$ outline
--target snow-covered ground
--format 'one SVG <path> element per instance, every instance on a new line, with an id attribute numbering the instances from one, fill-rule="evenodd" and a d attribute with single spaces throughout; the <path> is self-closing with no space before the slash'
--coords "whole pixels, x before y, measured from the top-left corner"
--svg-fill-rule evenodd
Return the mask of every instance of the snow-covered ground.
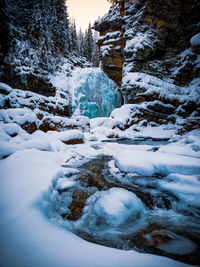
<path id="1" fill-rule="evenodd" d="M 164 257 L 140 253 L 133 250 L 128 251 L 105 247 L 88 242 L 75 235 L 74 232 L 84 230 L 89 234 L 103 235 L 111 238 L 126 225 L 134 223 L 131 231 L 138 231 L 148 225 L 148 219 L 155 220 L 165 220 L 175 226 L 179 226 L 178 222 L 180 218 L 181 226 L 190 228 L 192 224 L 195 234 L 200 234 L 200 229 L 195 220 L 190 223 L 187 218 L 183 216 L 181 212 L 190 209 L 199 211 L 200 183 L 200 130 L 194 130 L 182 136 L 178 135 L 177 131 L 180 126 L 169 123 L 165 125 L 154 125 L 150 123 L 145 127 L 140 124 L 133 124 L 125 130 L 125 126 L 138 111 L 137 105 L 125 105 L 120 108 L 113 110 L 110 117 L 102 117 L 89 119 L 83 116 L 68 118 L 53 116 L 47 112 L 42 111 L 37 103 L 39 98 L 37 94 L 15 90 L 1 83 L 2 92 L 1 99 L 3 107 L 9 98 L 13 108 L 2 108 L 0 112 L 0 185 L 1 191 L 0 198 L 1 226 L 0 243 L 0 249 L 1 266 L 38 266 L 145 266 L 187 266 L 184 264 Z M 113 158 L 108 163 L 109 172 L 122 184 L 129 184 L 134 180 L 135 184 L 144 188 L 144 192 L 148 192 L 159 195 L 160 192 L 168 192 L 181 201 L 181 205 L 174 202 L 172 210 L 166 211 L 154 209 L 151 213 L 138 196 L 122 188 L 113 188 L 106 191 L 91 190 L 93 192 L 87 200 L 81 217 L 75 223 L 63 219 L 60 214 L 69 212 L 69 206 L 72 201 L 71 193 L 60 194 L 57 192 L 79 186 L 77 179 L 80 172 L 79 167 L 83 163 L 106 154 Z M 177 235 L 169 231 L 168 235 L 172 240 L 169 245 L 161 244 L 159 248 L 164 251 L 173 253 L 175 247 L 179 255 L 190 253 L 196 249 L 196 244 L 188 239 Z M 62 89 L 65 84 L 65 78 L 64 69 L 57 78 L 52 76 L 51 80 L 59 89 L 56 96 L 58 106 Z M 93 83 L 92 79 L 84 80 L 91 71 L 86 68 L 83 81 L 76 70 L 73 78 L 77 85 L 79 80 L 80 92 L 75 97 L 82 93 L 81 86 L 88 86 Z M 40 125 L 45 123 L 53 127 L 57 126 L 62 132 L 48 130 L 44 132 L 40 130 Z M 36 128 L 31 135 L 25 126 L 34 124 Z M 80 140 L 83 144 L 68 145 L 71 140 Z M 102 80 L 101 72 L 97 69 L 92 72 Z M 34 110 L 29 109 L 30 100 L 35 100 Z M 148 185 L 157 185 L 155 190 L 148 189 Z M 150 178 L 156 175 L 163 178 L 156 180 Z M 46 101 L 52 98 L 41 98 L 41 102 Z M 111 89 L 110 81 L 106 81 L 107 86 Z M 151 240 L 147 233 L 146 238 Z M 100 220 L 102 225 L 97 225 Z M 68 68 L 68 64 L 62 68 Z"/>
<path id="2" fill-rule="evenodd" d="M 169 259 L 146 254 L 142 254 L 132 251 L 123 251 L 104 247 L 86 242 L 73 234 L 50 222 L 44 215 L 38 202 L 44 192 L 48 189 L 52 180 L 59 176 L 62 170 L 60 166 L 65 161 L 65 153 L 57 152 L 46 152 L 35 149 L 23 150 L 14 154 L 0 163 L 1 177 L 0 185 L 1 190 L 1 266 L 146 266 L 184 266 L 184 264 L 173 261 Z"/>
<path id="3" fill-rule="evenodd" d="M 76 168 L 71 170 L 61 166 L 66 163 L 75 166 L 82 161 L 103 154 L 114 156 L 114 165 L 110 165 L 114 173 L 118 169 L 139 173 L 143 172 L 152 174 L 154 170 L 168 175 L 166 181 L 161 181 L 159 185 L 172 190 L 178 195 L 187 196 L 187 188 L 191 189 L 189 195 L 196 198 L 196 203 L 198 207 L 200 162 L 199 145 L 199 132 L 195 131 L 181 138 L 173 136 L 175 130 L 148 127 L 133 135 L 132 138 L 139 136 L 160 136 L 161 131 L 163 136 L 178 140 L 159 147 L 159 152 L 149 152 L 154 145 L 134 145 L 111 143 L 101 143 L 102 135 L 102 128 L 100 132 L 98 124 L 93 122 L 90 124 L 94 126 L 89 133 L 85 133 L 86 144 L 66 146 L 62 141 L 68 139 L 68 135 L 73 135 L 73 131 L 58 133 L 36 131 L 31 135 L 22 130 L 18 124 L 12 123 L 1 124 L 1 151 L 4 156 L 11 155 L 0 161 L 0 167 L 1 178 L 0 180 L 1 194 L 0 198 L 1 216 L 0 222 L 1 226 L 1 266 L 112 266 L 185 266 L 185 264 L 163 257 L 140 253 L 133 251 L 126 251 L 105 247 L 87 242 L 78 237 L 68 230 L 63 228 L 62 223 L 55 218 L 51 221 L 44 215 L 49 213 L 46 195 L 51 189 L 52 181 L 58 180 L 57 184 L 58 188 L 70 187 L 75 184 L 63 178 L 66 171 L 79 172 Z M 132 213 L 143 213 L 145 209 L 141 201 L 133 194 L 125 190 L 115 189 L 93 196 L 87 203 L 88 208 L 95 203 L 95 214 L 104 217 L 110 225 L 119 225 L 130 218 Z M 88 219 L 86 213 L 79 223 L 79 226 L 86 223 Z M 74 137 L 82 137 L 83 133 L 74 130 Z M 5 142 L 7 142 L 6 146 L 9 153 L 5 154 Z M 100 149 L 96 150 L 93 145 L 99 145 Z M 105 131 L 106 127 L 102 126 Z"/>

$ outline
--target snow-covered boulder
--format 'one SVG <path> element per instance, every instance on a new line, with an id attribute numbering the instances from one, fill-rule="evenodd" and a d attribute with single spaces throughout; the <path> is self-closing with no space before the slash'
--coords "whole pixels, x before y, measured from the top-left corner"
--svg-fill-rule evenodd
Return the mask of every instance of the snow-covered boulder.
<path id="1" fill-rule="evenodd" d="M 141 200 L 133 193 L 121 188 L 112 188 L 106 191 L 97 192 L 89 198 L 87 200 L 86 205 L 83 211 L 83 215 L 77 225 L 87 225 L 88 228 L 93 229 L 97 228 L 99 222 L 101 222 L 101 226 L 105 225 L 110 227 L 114 227 L 122 225 L 129 222 L 135 223 L 139 221 L 143 216 L 145 212 L 145 208 Z"/>
<path id="2" fill-rule="evenodd" d="M 56 132 L 49 132 L 48 134 L 55 136 L 57 138 L 65 144 L 69 145 L 72 144 L 80 144 L 84 143 L 84 135 L 81 131 L 77 130 L 66 130 L 68 131 Z"/>
<path id="3" fill-rule="evenodd" d="M 29 133 L 32 133 L 36 131 L 37 129 L 38 120 L 36 114 L 32 111 L 28 109 L 16 108 L 11 108 L 9 109 L 4 109 L 0 110 L 0 121 L 4 123 L 16 123 Z"/>
<path id="4" fill-rule="evenodd" d="M 7 95 L 12 91 L 12 88 L 6 84 L 5 83 L 1 83 L 0 81 L 0 94 Z"/>
<path id="5" fill-rule="evenodd" d="M 200 33 L 199 33 L 195 35 L 191 38 L 190 42 L 192 47 L 193 52 L 198 53 L 196 54 L 200 54 Z"/>
<path id="6" fill-rule="evenodd" d="M 76 117 L 69 119 L 70 118 L 65 118 L 58 116 L 44 116 L 39 125 L 39 129 L 45 132 L 50 131 L 58 131 L 74 129 L 78 129 L 83 130 L 85 131 L 89 129 L 89 119 L 86 117 L 82 116 Z"/>

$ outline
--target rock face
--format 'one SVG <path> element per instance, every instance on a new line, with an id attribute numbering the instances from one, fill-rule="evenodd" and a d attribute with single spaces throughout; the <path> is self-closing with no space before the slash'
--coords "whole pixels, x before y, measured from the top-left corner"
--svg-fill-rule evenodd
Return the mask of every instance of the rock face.
<path id="1" fill-rule="evenodd" d="M 199 105 L 198 99 L 200 86 L 198 79 L 200 72 L 199 61 L 200 63 L 199 50 L 199 21 L 200 5 L 199 1 L 193 0 L 188 1 L 174 0 L 161 1 L 147 0 L 123 0 L 115 6 L 102 18 L 95 22 L 94 28 L 101 33 L 98 43 L 100 47 L 102 64 L 104 70 L 110 78 L 114 80 L 121 88 L 125 103 L 136 104 L 152 101 L 148 108 L 150 112 L 164 114 L 165 118 L 172 114 L 180 115 L 186 117 L 198 111 Z M 159 100 L 162 103 L 153 105 L 155 100 Z M 180 95 L 188 96 L 181 100 Z M 172 106 L 165 106 L 169 104 Z"/>
<path id="2" fill-rule="evenodd" d="M 116 82 L 121 87 L 122 74 L 122 70 L 124 61 L 123 50 L 125 46 L 125 42 L 123 25 L 124 7 L 118 5 L 114 10 L 104 17 L 100 21 L 95 23 L 94 28 L 100 32 L 100 37 L 98 43 L 99 47 L 100 45 L 102 64 L 104 70 L 110 78 Z"/>

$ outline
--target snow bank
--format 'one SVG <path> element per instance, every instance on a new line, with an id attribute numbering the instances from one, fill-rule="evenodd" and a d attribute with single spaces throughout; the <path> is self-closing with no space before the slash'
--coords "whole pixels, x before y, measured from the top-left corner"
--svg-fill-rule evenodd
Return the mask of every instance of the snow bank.
<path id="1" fill-rule="evenodd" d="M 116 165 L 121 171 L 126 172 L 131 172 L 136 173 L 141 175 L 150 176 L 158 174 L 166 175 L 172 173 L 178 173 L 187 175 L 196 174 L 200 174 L 200 159 L 170 154 L 156 152 L 133 150 L 125 150 L 127 151 L 122 151 L 118 154 L 114 156 Z"/>
<path id="2" fill-rule="evenodd" d="M 159 147 L 159 152 L 169 153 L 174 154 L 185 155 L 189 156 L 198 157 L 200 158 L 200 135 L 199 130 L 193 130 L 184 136 L 180 137 L 181 136 L 175 136 L 172 139 L 174 142 L 168 144 L 160 148 Z"/>

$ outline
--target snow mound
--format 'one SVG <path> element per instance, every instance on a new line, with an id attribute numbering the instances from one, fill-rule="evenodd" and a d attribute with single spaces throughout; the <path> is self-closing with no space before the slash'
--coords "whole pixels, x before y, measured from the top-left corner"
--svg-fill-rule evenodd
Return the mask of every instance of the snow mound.
<path id="1" fill-rule="evenodd" d="M 78 130 L 66 130 L 68 131 L 59 132 L 49 131 L 48 134 L 58 138 L 59 140 L 63 142 L 67 142 L 71 140 L 77 139 L 79 140 L 83 140 L 84 142 L 84 134 Z"/>
<path id="2" fill-rule="evenodd" d="M 7 95 L 8 94 L 12 91 L 12 88 L 6 84 L 5 83 L 1 83 L 0 81 L 0 93 Z"/>
<path id="3" fill-rule="evenodd" d="M 191 38 L 190 42 L 193 47 L 198 46 L 200 45 L 200 33 L 197 34 Z"/>
<path id="4" fill-rule="evenodd" d="M 2 121 L 6 123 L 16 123 L 20 125 L 24 125 L 26 122 L 33 123 L 33 122 L 37 123 L 38 121 L 36 114 L 35 114 L 30 110 L 22 108 L 12 108 L 8 109 L 4 109 L 0 110 L 0 121 Z"/>
<path id="5" fill-rule="evenodd" d="M 101 225 L 108 225 L 112 227 L 118 226 L 124 224 L 128 222 L 134 222 L 138 220 L 145 212 L 145 208 L 142 202 L 135 194 L 124 189 L 118 188 L 113 188 L 106 191 L 98 192 L 93 195 L 87 200 L 87 204 L 84 210 L 84 214 L 80 220 L 80 221 L 85 221 L 86 217 L 90 226 L 97 226 L 99 222 Z"/>

